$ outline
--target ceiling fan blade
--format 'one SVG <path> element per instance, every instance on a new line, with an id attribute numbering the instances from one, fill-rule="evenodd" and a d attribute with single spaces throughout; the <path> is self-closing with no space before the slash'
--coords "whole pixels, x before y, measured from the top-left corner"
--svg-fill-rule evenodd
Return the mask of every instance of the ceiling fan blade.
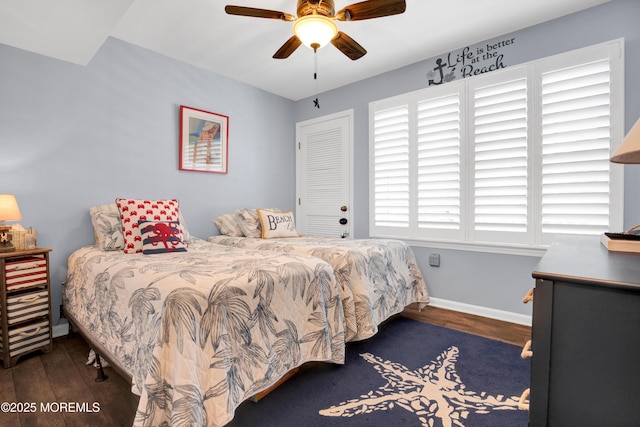
<path id="1" fill-rule="evenodd" d="M 404 13 L 406 9 L 406 4 L 405 0 L 369 0 L 353 4 L 346 7 L 336 13 L 336 19 L 343 21 L 349 21 L 362 20 L 388 16 Z"/>
<path id="2" fill-rule="evenodd" d="M 296 18 L 292 15 L 285 12 L 275 11 L 271 10 L 248 7 L 241 6 L 227 5 L 225 8 L 226 13 L 232 15 L 244 16 L 253 17 L 274 19 L 278 19 L 286 21 L 294 21 Z"/>
<path id="3" fill-rule="evenodd" d="M 367 52 L 364 48 L 349 36 L 343 32 L 339 31 L 338 33 L 331 41 L 332 44 L 343 53 L 352 60 L 356 60 L 364 56 Z"/>
<path id="4" fill-rule="evenodd" d="M 289 57 L 302 43 L 299 38 L 295 35 L 287 40 L 273 56 L 274 59 L 284 59 Z"/>

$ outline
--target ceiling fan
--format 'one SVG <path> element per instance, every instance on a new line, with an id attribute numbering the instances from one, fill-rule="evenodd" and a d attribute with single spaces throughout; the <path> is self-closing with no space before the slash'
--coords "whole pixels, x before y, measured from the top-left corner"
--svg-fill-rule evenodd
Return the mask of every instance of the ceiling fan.
<path id="1" fill-rule="evenodd" d="M 228 5 L 224 8 L 227 14 L 280 20 L 293 22 L 294 35 L 285 42 L 272 57 L 278 59 L 287 58 L 303 43 L 315 51 L 329 42 L 352 60 L 356 60 L 368 53 L 365 49 L 348 35 L 339 30 L 334 21 L 350 21 L 363 20 L 401 14 L 406 10 L 406 0 L 368 0 L 350 5 L 336 12 L 333 0 L 297 0 L 297 17 L 288 13 L 264 9 L 240 6 Z"/>

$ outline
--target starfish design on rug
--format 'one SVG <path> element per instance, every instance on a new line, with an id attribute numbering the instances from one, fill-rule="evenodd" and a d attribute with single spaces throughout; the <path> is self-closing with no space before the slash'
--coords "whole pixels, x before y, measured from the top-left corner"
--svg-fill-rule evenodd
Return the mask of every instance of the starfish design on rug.
<path id="1" fill-rule="evenodd" d="M 360 355 L 375 368 L 388 383 L 376 390 L 371 391 L 357 399 L 353 399 L 319 411 L 320 415 L 336 417 L 348 417 L 380 410 L 388 410 L 398 406 L 416 414 L 424 427 L 434 426 L 434 418 L 439 418 L 444 427 L 458 426 L 464 427 L 463 421 L 471 412 L 486 414 L 493 410 L 518 410 L 518 397 L 505 398 L 501 395 L 492 396 L 484 392 L 478 393 L 467 390 L 456 371 L 455 365 L 459 352 L 457 347 L 451 346 L 433 361 L 421 368 L 411 370 L 399 363 L 385 360 L 370 353 L 365 353 Z"/>

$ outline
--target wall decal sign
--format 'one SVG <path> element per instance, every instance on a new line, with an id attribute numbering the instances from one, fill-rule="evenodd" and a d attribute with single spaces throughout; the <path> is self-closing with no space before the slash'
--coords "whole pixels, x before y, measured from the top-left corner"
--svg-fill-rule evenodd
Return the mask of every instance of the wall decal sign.
<path id="1" fill-rule="evenodd" d="M 458 51 L 451 52 L 435 59 L 435 66 L 427 72 L 428 86 L 438 85 L 452 81 L 458 78 L 465 78 L 505 68 L 503 49 L 506 47 L 514 44 L 516 38 L 511 38 L 485 43 L 472 47 L 468 46 Z"/>

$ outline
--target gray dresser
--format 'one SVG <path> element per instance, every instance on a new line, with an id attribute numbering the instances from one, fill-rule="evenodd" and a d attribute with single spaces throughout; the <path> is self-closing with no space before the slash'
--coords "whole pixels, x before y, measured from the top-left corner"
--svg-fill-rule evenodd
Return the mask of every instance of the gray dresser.
<path id="1" fill-rule="evenodd" d="M 530 426 L 559 426 L 564 427 L 581 426 L 640 426 L 640 254 L 607 251 L 597 237 L 572 237 L 560 240 L 552 245 L 534 270 L 535 285 L 533 307 L 530 413 Z"/>

